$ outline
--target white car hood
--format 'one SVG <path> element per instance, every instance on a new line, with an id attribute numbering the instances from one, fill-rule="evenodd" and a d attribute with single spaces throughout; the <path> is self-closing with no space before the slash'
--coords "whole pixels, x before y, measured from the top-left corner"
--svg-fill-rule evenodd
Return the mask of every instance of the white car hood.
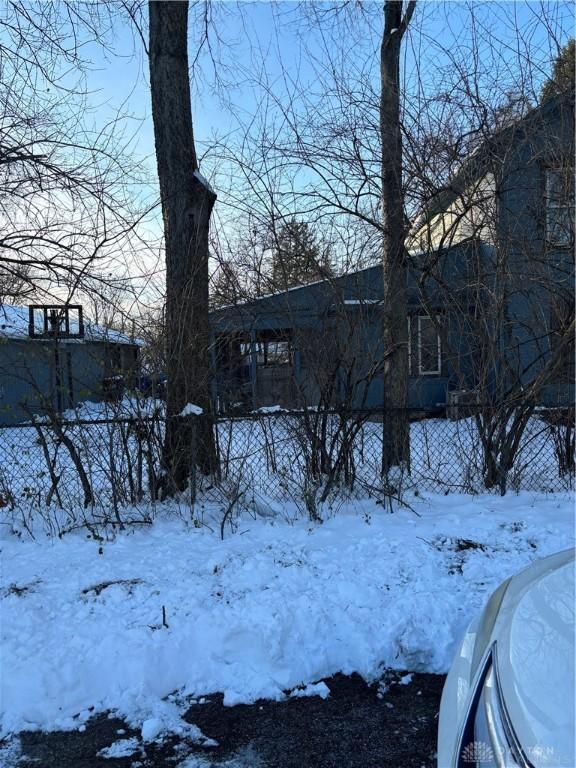
<path id="1" fill-rule="evenodd" d="M 574 551 L 563 552 L 538 562 L 511 580 L 500 610 L 493 636 L 496 641 L 496 655 L 497 671 L 504 701 L 515 733 L 526 755 L 535 768 L 573 765 L 575 752 L 574 733 L 575 712 L 574 657 L 575 650 L 574 627 L 575 598 L 574 573 Z"/>

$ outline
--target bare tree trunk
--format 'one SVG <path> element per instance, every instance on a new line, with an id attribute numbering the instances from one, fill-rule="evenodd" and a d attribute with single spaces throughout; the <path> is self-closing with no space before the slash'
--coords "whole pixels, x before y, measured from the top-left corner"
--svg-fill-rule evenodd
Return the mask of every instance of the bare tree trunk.
<path id="1" fill-rule="evenodd" d="M 407 292 L 407 256 L 404 243 L 405 237 L 404 200 L 402 178 L 402 143 L 400 113 L 400 55 L 402 38 L 414 11 L 415 0 L 410 0 L 403 17 L 403 0 L 387 0 L 384 4 L 384 31 L 381 47 L 381 81 L 380 126 L 382 154 L 383 271 L 384 289 L 383 335 L 385 355 L 384 370 L 384 420 L 383 469 L 386 473 L 393 466 L 409 466 L 409 423 L 406 411 L 408 383 Z"/>
<path id="2" fill-rule="evenodd" d="M 149 60 L 156 153 L 164 223 L 166 258 L 166 304 L 167 418 L 163 460 L 164 470 L 163 493 L 183 489 L 192 473 L 194 461 L 201 473 L 208 475 L 216 471 L 217 463 L 211 406 L 208 306 L 208 235 L 210 218 L 216 195 L 199 173 L 194 143 L 188 68 L 187 41 L 188 2 L 151 1 L 149 5 L 150 29 Z M 181 417 L 182 408 L 189 402 L 202 408 L 202 415 Z M 192 433 L 196 430 L 196 456 L 192 455 Z"/>

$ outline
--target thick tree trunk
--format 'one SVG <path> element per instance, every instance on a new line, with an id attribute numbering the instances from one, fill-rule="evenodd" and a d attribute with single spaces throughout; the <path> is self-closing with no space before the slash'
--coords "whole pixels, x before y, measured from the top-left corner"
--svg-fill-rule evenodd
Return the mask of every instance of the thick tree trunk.
<path id="1" fill-rule="evenodd" d="M 164 477 L 162 481 L 164 493 L 183 489 L 196 467 L 204 474 L 213 474 L 217 468 L 210 391 L 210 369 L 208 307 L 208 236 L 210 215 L 217 196 L 199 174 L 193 134 L 187 49 L 188 2 L 152 1 L 149 5 L 149 61 L 155 143 L 165 235 L 166 271 L 167 422 L 164 449 Z M 202 408 L 202 415 L 179 416 L 188 402 Z"/>
<path id="2" fill-rule="evenodd" d="M 382 152 L 383 273 L 384 287 L 383 335 L 385 357 L 384 366 L 384 413 L 383 470 L 387 473 L 393 466 L 409 466 L 409 423 L 407 413 L 408 367 L 407 256 L 405 248 L 405 235 L 404 200 L 402 178 L 402 141 L 400 117 L 400 62 L 401 40 L 414 10 L 415 1 L 409 2 L 404 17 L 402 16 L 403 4 L 402 0 L 387 0 L 384 4 L 384 32 L 381 47 L 381 84 L 380 125 Z"/>

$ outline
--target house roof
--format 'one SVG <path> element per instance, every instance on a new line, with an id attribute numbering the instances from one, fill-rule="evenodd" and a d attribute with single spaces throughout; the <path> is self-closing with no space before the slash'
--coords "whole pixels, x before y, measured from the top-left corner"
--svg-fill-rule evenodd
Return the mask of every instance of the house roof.
<path id="1" fill-rule="evenodd" d="M 382 264 L 375 264 L 331 279 L 312 283 L 210 311 L 211 328 L 218 333 L 272 329 L 278 329 L 298 325 L 302 327 L 317 321 L 319 316 L 340 309 L 344 311 L 375 311 L 384 304 L 384 289 Z M 443 249 L 446 256 L 445 264 L 456 274 L 462 275 L 463 284 L 469 284 L 466 269 L 477 260 L 468 258 L 468 250 L 484 246 L 475 240 Z M 418 254 L 411 254 L 411 265 L 407 289 L 408 310 L 412 311 L 421 305 L 418 283 L 414 278 L 414 271 L 417 267 Z M 430 284 L 429 289 L 430 302 L 439 307 L 443 304 L 435 284 Z"/>
<path id="2" fill-rule="evenodd" d="M 449 181 L 446 186 L 438 191 L 429 201 L 421 216 L 416 217 L 415 227 L 419 227 L 423 224 L 444 211 L 472 184 L 494 167 L 494 163 L 498 161 L 514 141 L 520 140 L 540 121 L 556 111 L 574 105 L 574 94 L 570 91 L 565 91 L 552 97 L 529 111 L 521 118 L 515 122 L 493 133 L 465 159 L 460 169 Z"/>
<path id="3" fill-rule="evenodd" d="M 334 304 L 333 295 L 340 295 L 339 305 L 350 307 L 361 307 L 382 305 L 384 297 L 383 270 L 381 261 L 331 278 L 312 282 L 256 297 L 246 298 L 235 303 L 214 308 L 209 312 L 212 322 L 226 316 L 243 314 L 248 315 L 253 311 L 261 312 L 263 307 L 269 307 L 272 311 L 289 307 L 291 312 L 298 312 L 299 299 L 307 303 L 314 301 L 315 310 L 321 310 Z M 463 253 L 467 248 L 476 246 L 476 240 L 444 247 L 443 251 L 447 254 L 452 253 Z M 427 256 L 425 252 L 415 250 L 410 252 L 409 268 L 415 268 L 420 258 Z M 322 305 L 317 303 L 325 286 L 330 288 L 329 294 L 325 294 L 326 302 Z M 414 300 L 409 291 L 408 301 Z M 308 310 L 308 306 L 300 309 Z"/>
<path id="4" fill-rule="evenodd" d="M 215 308 L 210 313 L 211 317 L 215 318 L 233 311 L 244 311 L 249 312 L 253 308 L 260 307 L 275 300 L 283 299 L 287 301 L 299 295 L 310 295 L 310 292 L 329 286 L 335 291 L 344 291 L 343 299 L 349 303 L 355 299 L 357 304 L 366 303 L 376 300 L 380 301 L 382 297 L 379 294 L 376 298 L 370 294 L 375 290 L 380 293 L 382 287 L 378 279 L 366 281 L 371 285 L 372 290 L 365 299 L 358 294 L 358 290 L 350 290 L 350 286 L 346 285 L 348 281 L 353 281 L 361 276 L 373 271 L 375 279 L 379 277 L 382 270 L 382 265 L 377 263 L 335 277 L 318 280 L 284 289 L 280 289 L 275 292 L 241 300 L 236 303 Z"/>
<path id="5" fill-rule="evenodd" d="M 0 303 L 0 338 L 9 338 L 13 339 L 24 338 L 29 339 L 29 310 L 27 306 L 17 306 Z M 132 339 L 126 335 L 112 329 L 84 321 L 84 339 L 73 339 L 77 342 L 87 341 L 91 342 L 104 341 L 115 344 L 138 345 L 143 342 Z M 78 330 L 78 324 L 71 321 L 71 328 L 73 332 Z"/>

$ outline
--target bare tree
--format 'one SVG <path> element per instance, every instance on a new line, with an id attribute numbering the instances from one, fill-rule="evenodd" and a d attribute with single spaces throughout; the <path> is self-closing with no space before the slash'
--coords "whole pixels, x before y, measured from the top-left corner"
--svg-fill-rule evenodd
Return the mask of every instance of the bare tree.
<path id="1" fill-rule="evenodd" d="M 409 465 L 409 426 L 406 412 L 408 389 L 407 289 L 408 261 L 405 246 L 406 224 L 403 187 L 402 130 L 400 110 L 400 57 L 402 40 L 415 9 L 415 0 L 409 1 L 404 12 L 402 0 L 388 0 L 384 4 L 384 31 L 382 40 L 380 65 L 381 79 L 380 121 L 382 164 L 383 262 L 384 297 L 383 312 L 383 333 L 385 352 L 384 375 L 384 397 L 385 421 L 383 455 L 383 467 L 385 471 L 395 466 Z"/>
<path id="2" fill-rule="evenodd" d="M 104 128 L 89 123 L 90 92 L 87 82 L 91 65 L 84 53 L 90 45 L 109 51 L 111 28 L 118 17 L 113 4 L 40 3 L 33 6 L 18 0 L 5 8 L 0 21 L 0 218 L 3 224 L 0 239 L 0 282 L 11 285 L 5 299 L 15 302 L 31 295 L 69 300 L 93 271 L 115 270 L 118 251 L 129 254 L 144 207 L 137 203 L 132 182 L 143 180 L 131 156 L 133 147 L 125 132 L 125 119 L 119 112 Z"/>
<path id="3" fill-rule="evenodd" d="M 17 305 L 22 303 L 34 293 L 34 286 L 30 278 L 30 268 L 28 265 L 16 264 L 4 264 L 0 263 L 0 304 L 12 304 Z"/>
<path id="4" fill-rule="evenodd" d="M 166 326 L 168 391 L 167 396 L 167 422 L 164 452 L 164 494 L 184 489 L 196 465 L 206 476 L 217 471 L 217 461 L 213 431 L 210 383 L 210 337 L 208 321 L 208 241 L 210 217 L 217 196 L 199 172 L 193 132 L 188 65 L 188 2 L 149 2 L 149 60 L 156 153 L 164 224 L 166 259 Z M 201 415 L 181 415 L 187 403 L 203 409 Z"/>

